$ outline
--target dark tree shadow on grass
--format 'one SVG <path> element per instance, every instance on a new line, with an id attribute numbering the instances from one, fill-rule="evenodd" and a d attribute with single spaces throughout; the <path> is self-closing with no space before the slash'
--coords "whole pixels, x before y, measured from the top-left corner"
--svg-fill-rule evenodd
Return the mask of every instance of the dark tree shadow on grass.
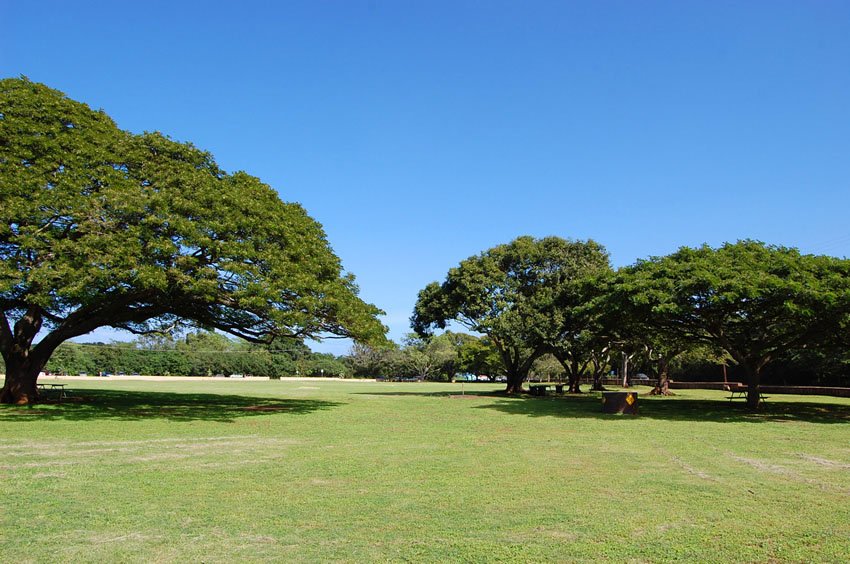
<path id="1" fill-rule="evenodd" d="M 679 421 L 745 422 L 754 423 L 779 422 L 804 422 L 829 424 L 850 423 L 850 405 L 837 403 L 820 403 L 801 401 L 778 402 L 774 401 L 764 402 L 756 413 L 749 411 L 743 402 L 733 403 L 725 399 L 702 399 L 671 397 L 640 397 L 639 402 L 639 414 L 635 416 L 602 413 L 601 398 L 596 394 L 584 394 L 579 396 L 502 398 L 486 405 L 475 406 L 479 409 L 491 409 L 511 414 L 533 417 L 592 418 L 606 420 L 618 420 L 653 419 Z"/>
<path id="2" fill-rule="evenodd" d="M 479 390 L 465 393 L 465 397 L 493 400 L 485 404 L 473 406 L 477 409 L 502 411 L 509 414 L 536 417 L 589 418 L 613 421 L 625 421 L 643 418 L 666 420 L 730 422 L 790 422 L 797 421 L 828 424 L 839 423 L 850 423 L 850 405 L 836 398 L 836 403 L 828 403 L 828 398 L 822 403 L 807 401 L 765 401 L 757 413 L 749 412 L 742 401 L 731 402 L 722 395 L 715 398 L 655 397 L 644 396 L 645 391 L 639 389 L 639 416 L 602 413 L 601 395 L 597 393 L 572 394 L 546 397 L 525 396 L 509 397 L 498 391 Z M 419 392 L 411 390 L 394 392 L 361 392 L 371 395 L 394 396 L 416 396 L 440 398 L 460 398 L 460 391 Z"/>
<path id="3" fill-rule="evenodd" d="M 86 389 L 61 402 L 49 401 L 31 406 L 0 405 L 0 421 L 30 421 L 61 420 L 76 421 L 106 419 L 119 420 L 164 419 L 174 421 L 190 421 L 197 420 L 221 422 L 231 422 L 240 418 L 277 414 L 299 415 L 332 408 L 342 404 L 328 401 L 233 395 Z"/>
<path id="4" fill-rule="evenodd" d="M 442 397 L 448 398 L 465 397 L 485 397 L 502 398 L 506 397 L 504 393 L 500 391 L 495 391 L 477 390 L 471 391 L 467 390 L 463 392 L 459 389 L 455 391 L 419 392 L 414 390 L 408 391 L 399 391 L 387 392 L 383 391 L 371 392 L 366 391 L 362 392 L 356 392 L 352 395 L 382 396 L 393 397 L 402 397 L 406 396 L 411 397 L 433 397 L 437 398 Z"/>

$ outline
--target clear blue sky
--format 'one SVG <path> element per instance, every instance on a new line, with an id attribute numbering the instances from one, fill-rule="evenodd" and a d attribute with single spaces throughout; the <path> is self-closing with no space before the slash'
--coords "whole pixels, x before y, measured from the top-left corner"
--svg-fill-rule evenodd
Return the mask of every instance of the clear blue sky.
<path id="1" fill-rule="evenodd" d="M 246 170 L 276 188 L 284 200 L 301 202 L 325 228 L 333 248 L 360 283 L 362 297 L 386 310 L 392 339 L 403 337 L 418 290 L 466 257 L 524 234 L 598 240 L 607 247 L 616 266 L 685 246 L 753 238 L 816 253 L 850 256 L 850 1 L 552 1 L 406 1 L 180 2 L 0 1 L 0 77 L 27 75 L 111 115 L 124 130 L 158 130 L 212 152 L 225 170 Z M 344 354 L 347 343 L 329 342 L 313 348 Z"/>

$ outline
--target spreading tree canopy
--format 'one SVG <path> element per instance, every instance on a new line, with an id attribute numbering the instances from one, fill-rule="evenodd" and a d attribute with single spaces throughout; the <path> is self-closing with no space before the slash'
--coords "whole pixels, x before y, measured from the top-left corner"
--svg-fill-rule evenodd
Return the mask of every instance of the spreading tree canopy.
<path id="1" fill-rule="evenodd" d="M 543 309 L 541 319 L 532 329 L 536 337 L 548 345 L 548 350 L 563 367 L 569 378 L 569 392 L 580 393 L 580 378 L 590 365 L 595 355 L 607 346 L 612 334 L 601 325 L 599 311 L 593 306 L 604 286 L 604 282 L 612 274 L 608 254 L 601 245 L 593 241 L 570 243 L 563 248 L 559 259 L 561 275 L 552 283 L 554 299 L 551 307 Z"/>
<path id="2" fill-rule="evenodd" d="M 431 283 L 420 291 L 411 322 L 416 333 L 426 334 L 434 328 L 445 328 L 448 322 L 455 321 L 473 331 L 486 335 L 499 352 L 507 374 L 507 393 L 518 393 L 535 360 L 550 350 L 554 341 L 575 330 L 578 322 L 569 308 L 576 303 L 580 279 L 592 272 L 608 268 L 608 260 L 603 248 L 593 241 L 570 241 L 557 237 L 534 238 L 524 235 L 507 244 L 500 245 L 463 261 L 449 272 L 443 284 Z"/>
<path id="3" fill-rule="evenodd" d="M 0 80 L 0 323 L 0 349 L 7 369 L 0 400 L 24 404 L 37 398 L 36 377 L 61 342 L 106 325 L 142 334 L 183 322 L 228 333 L 257 343 L 280 338 L 339 336 L 370 342 L 383 342 L 385 329 L 376 317 L 381 311 L 361 300 L 352 275 L 344 273 L 319 224 L 298 204 L 282 202 L 274 190 L 244 172 L 229 174 L 218 167 L 210 154 L 157 133 L 136 135 L 120 130 L 104 112 L 93 110 L 45 86 L 22 79 Z"/>
<path id="4" fill-rule="evenodd" d="M 755 409 L 759 403 L 759 385 L 763 368 L 783 352 L 821 345 L 837 338 L 845 331 L 850 307 L 850 261 L 826 256 L 803 255 L 795 249 L 773 246 L 748 240 L 713 248 L 706 245 L 698 248 L 684 247 L 670 255 L 641 261 L 620 271 L 610 293 L 611 307 L 625 317 L 652 327 L 656 333 L 671 343 L 685 339 L 725 352 L 744 369 L 748 378 L 748 406 Z"/>

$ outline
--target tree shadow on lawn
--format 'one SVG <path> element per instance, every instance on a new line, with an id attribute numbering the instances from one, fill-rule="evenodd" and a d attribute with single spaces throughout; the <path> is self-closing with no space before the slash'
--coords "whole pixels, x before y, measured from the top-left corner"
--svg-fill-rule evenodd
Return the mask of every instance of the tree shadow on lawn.
<path id="1" fill-rule="evenodd" d="M 691 421 L 737 422 L 784 422 L 799 421 L 817 423 L 850 423 L 850 405 L 835 403 L 822 403 L 798 401 L 765 401 L 757 412 L 749 412 L 743 402 L 731 402 L 723 397 L 703 399 L 676 397 L 651 397 L 640 394 L 638 418 Z M 475 409 L 491 409 L 510 414 L 536 417 L 593 418 L 605 420 L 636 419 L 633 415 L 603 414 L 600 394 L 591 392 L 544 397 L 524 396 L 509 397 L 498 391 L 487 390 L 467 391 L 463 396 L 457 391 L 421 392 L 412 390 L 393 392 L 361 392 L 368 395 L 440 397 L 449 398 L 488 398 L 495 401 L 482 405 L 476 405 Z"/>
<path id="2" fill-rule="evenodd" d="M 426 392 L 412 390 L 410 391 L 396 391 L 392 392 L 376 391 L 366 391 L 353 393 L 353 395 L 357 395 L 399 397 L 407 396 L 456 398 L 465 397 L 482 397 L 505 398 L 504 393 L 500 391 L 484 390 L 463 391 L 459 389 L 458 390 Z"/>
<path id="3" fill-rule="evenodd" d="M 221 422 L 231 422 L 240 418 L 281 413 L 293 415 L 305 414 L 340 406 L 340 403 L 316 400 L 294 399 L 232 395 L 86 389 L 76 396 L 58 403 L 49 402 L 26 406 L 0 405 L 0 421 L 22 421 L 64 420 L 75 421 L 107 419 L 120 420 L 163 419 L 174 421 L 192 421 L 197 420 Z"/>
<path id="4" fill-rule="evenodd" d="M 701 399 L 674 397 L 641 397 L 639 401 L 639 416 L 602 413 L 602 406 L 599 394 L 588 394 L 550 397 L 529 397 L 511 398 L 503 397 L 490 404 L 475 406 L 479 409 L 492 409 L 511 414 L 537 417 L 592 418 L 608 420 L 644 418 L 666 420 L 761 423 L 772 422 L 850 423 L 850 405 L 843 404 L 788 401 L 764 401 L 757 412 L 748 411 L 744 402 L 732 403 L 726 399 Z"/>

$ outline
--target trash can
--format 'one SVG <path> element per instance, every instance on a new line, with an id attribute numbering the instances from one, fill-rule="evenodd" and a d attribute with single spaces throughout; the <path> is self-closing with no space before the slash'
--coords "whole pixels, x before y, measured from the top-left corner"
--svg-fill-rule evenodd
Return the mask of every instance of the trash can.
<path id="1" fill-rule="evenodd" d="M 638 393 L 630 391 L 605 391 L 602 396 L 602 411 L 605 413 L 617 413 L 638 415 Z"/>

